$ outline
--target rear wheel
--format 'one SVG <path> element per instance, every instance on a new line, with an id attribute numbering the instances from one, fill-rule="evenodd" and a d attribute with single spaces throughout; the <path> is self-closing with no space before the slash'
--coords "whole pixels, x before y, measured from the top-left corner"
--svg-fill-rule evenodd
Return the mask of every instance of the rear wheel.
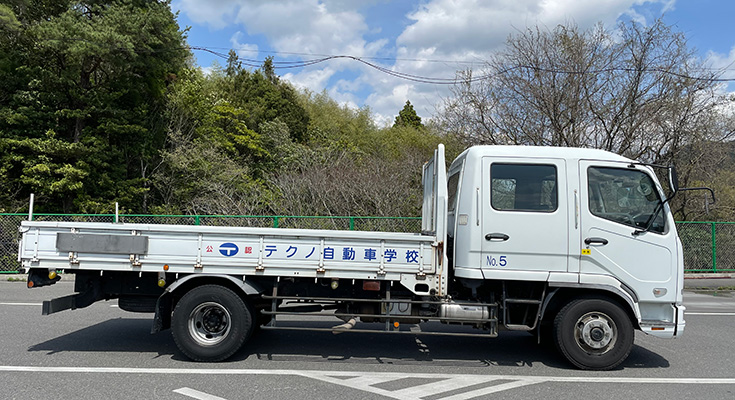
<path id="1" fill-rule="evenodd" d="M 172 331 L 174 340 L 179 348 L 186 356 L 195 361 L 205 361 L 212 362 L 227 359 L 240 349 L 252 332 L 253 320 L 251 309 L 238 295 L 229 289 L 216 285 L 205 285 L 192 290 L 183 296 L 176 306 L 172 318 Z"/>
<path id="2" fill-rule="evenodd" d="M 630 318 L 619 306 L 609 301 L 600 299 L 578 299 L 565 306 L 556 317 L 554 323 L 554 341 L 562 354 L 573 364 L 579 368 L 590 370 L 608 370 L 616 367 L 627 358 L 632 348 L 634 339 L 634 331 Z"/>

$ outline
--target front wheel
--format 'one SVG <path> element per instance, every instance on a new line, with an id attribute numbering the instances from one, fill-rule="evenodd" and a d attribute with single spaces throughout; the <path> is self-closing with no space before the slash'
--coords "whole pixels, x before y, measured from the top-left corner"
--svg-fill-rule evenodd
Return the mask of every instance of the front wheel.
<path id="1" fill-rule="evenodd" d="M 579 368 L 589 370 L 608 370 L 616 367 L 626 359 L 632 349 L 634 338 L 634 331 L 630 318 L 619 306 L 609 301 L 600 299 L 578 299 L 566 305 L 555 318 L 554 325 L 554 341 L 562 354 L 573 364 Z"/>
<path id="2" fill-rule="evenodd" d="M 174 340 L 178 347 L 186 356 L 195 361 L 205 361 L 210 362 L 221 361 L 228 358 L 240 349 L 252 332 L 253 324 L 253 317 L 250 309 L 240 296 L 225 287 L 214 285 L 205 285 L 192 290 L 183 296 L 176 306 L 172 318 L 172 332 Z"/>

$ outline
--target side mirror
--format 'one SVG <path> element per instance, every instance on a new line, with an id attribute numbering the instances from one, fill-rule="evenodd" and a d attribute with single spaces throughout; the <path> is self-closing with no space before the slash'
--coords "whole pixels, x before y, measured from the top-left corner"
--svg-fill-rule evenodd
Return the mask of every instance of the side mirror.
<path id="1" fill-rule="evenodd" d="M 669 173 L 669 184 L 671 189 L 673 193 L 676 193 L 679 189 L 678 175 L 674 166 L 670 166 L 668 169 Z"/>

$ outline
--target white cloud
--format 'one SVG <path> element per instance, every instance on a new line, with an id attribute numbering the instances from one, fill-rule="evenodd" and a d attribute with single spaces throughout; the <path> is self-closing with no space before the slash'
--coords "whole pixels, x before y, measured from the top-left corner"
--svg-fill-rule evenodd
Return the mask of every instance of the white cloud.
<path id="1" fill-rule="evenodd" d="M 706 62 L 709 66 L 711 68 L 716 71 L 721 71 L 721 75 L 720 78 L 727 79 L 735 79 L 735 46 L 733 46 L 727 55 L 711 51 L 707 53 Z M 735 97 L 735 82 L 726 82 L 721 85 L 722 92 L 728 92 Z"/>
<path id="2" fill-rule="evenodd" d="M 328 81 L 336 72 L 332 69 L 328 67 L 326 68 L 305 70 L 295 74 L 293 73 L 287 73 L 282 76 L 282 78 L 287 80 L 300 89 L 307 89 L 313 92 L 321 92 L 326 86 Z"/>
<path id="3" fill-rule="evenodd" d="M 238 53 L 238 57 L 250 59 L 256 59 L 258 54 L 259 46 L 256 44 L 243 44 L 238 41 L 243 37 L 242 32 L 238 31 L 230 38 L 230 42 L 232 46 Z"/>
<path id="4" fill-rule="evenodd" d="M 216 67 L 212 66 L 207 66 L 209 67 L 199 67 L 199 68 L 204 75 L 207 76 L 211 75 L 214 71 Z"/>
<path id="5" fill-rule="evenodd" d="M 172 4 L 172 8 L 183 11 L 193 21 L 199 24 L 207 25 L 214 29 L 221 29 L 231 23 L 230 19 L 224 17 L 232 15 L 235 10 L 242 1 L 236 0 L 210 0 L 206 1 L 196 0 L 177 0 Z"/>
<path id="6" fill-rule="evenodd" d="M 313 0 L 305 1 L 292 0 L 273 2 L 253 2 L 240 8 L 236 20 L 244 26 L 249 34 L 262 34 L 268 37 L 275 51 L 320 54 L 348 54 L 356 56 L 366 56 L 366 42 L 361 36 L 369 30 L 363 16 L 354 10 L 340 9 L 336 11 L 330 10 L 328 4 Z"/>
<path id="7" fill-rule="evenodd" d="M 707 55 L 707 60 L 710 65 L 712 69 L 723 71 L 722 78 L 731 79 L 735 79 L 735 45 L 727 55 L 715 52 L 710 51 Z"/>

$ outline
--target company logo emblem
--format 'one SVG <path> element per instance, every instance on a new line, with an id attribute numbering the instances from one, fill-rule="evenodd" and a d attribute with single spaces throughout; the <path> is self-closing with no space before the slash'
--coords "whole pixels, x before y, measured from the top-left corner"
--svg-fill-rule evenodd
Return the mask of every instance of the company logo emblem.
<path id="1" fill-rule="evenodd" d="M 233 243 L 222 243 L 219 248 L 219 252 L 224 256 L 230 257 L 235 255 L 237 254 L 239 250 L 237 246 Z"/>

